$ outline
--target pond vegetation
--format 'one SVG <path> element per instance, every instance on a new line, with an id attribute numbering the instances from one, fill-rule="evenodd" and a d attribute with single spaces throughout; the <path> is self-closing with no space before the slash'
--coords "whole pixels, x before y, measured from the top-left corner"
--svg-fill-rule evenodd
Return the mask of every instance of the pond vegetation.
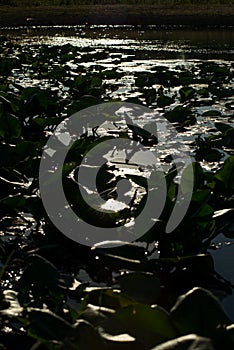
<path id="1" fill-rule="evenodd" d="M 153 65 L 141 71 L 132 71 L 126 79 L 126 71 L 103 64 L 111 58 L 116 64 L 126 59 L 127 52 L 116 53 L 108 48 L 95 50 L 70 44 L 58 45 L 40 44 L 22 45 L 5 37 L 1 37 L 0 60 L 0 189 L 0 256 L 1 260 L 0 271 L 1 288 L 0 299 L 0 316 L 2 325 L 0 341 L 0 349 L 49 349 L 53 350 L 122 349 L 133 350 L 191 349 L 234 349 L 234 325 L 223 309 L 219 296 L 231 295 L 233 285 L 216 272 L 210 250 L 213 239 L 222 233 L 229 239 L 233 238 L 234 178 L 234 128 L 233 124 L 234 94 L 234 67 L 231 61 L 198 60 L 189 65 L 184 63 Z M 73 242 L 61 234 L 50 221 L 41 202 L 39 188 L 39 167 L 41 155 L 48 138 L 60 122 L 74 113 L 92 105 L 116 101 L 124 101 L 143 105 L 156 110 L 169 121 L 184 138 L 193 155 L 194 186 L 191 203 L 183 220 L 173 232 L 166 234 L 165 228 L 172 211 L 178 190 L 177 172 L 170 154 L 160 151 L 160 160 L 168 169 L 165 174 L 167 189 L 166 204 L 158 222 L 136 242 L 113 248 L 86 247 Z M 159 147 L 152 134 L 144 132 L 144 126 L 135 129 L 126 123 L 121 131 L 108 135 L 90 130 L 84 133 L 71 149 L 64 165 L 63 177 L 64 191 L 68 193 L 70 202 L 78 205 L 79 215 L 85 220 L 101 221 L 98 211 L 80 204 L 83 198 L 77 192 L 74 199 L 74 175 L 88 149 L 102 142 L 104 137 L 136 139 L 150 148 Z M 142 194 L 141 199 L 135 197 L 130 209 L 122 212 L 122 216 L 108 214 L 101 218 L 102 225 L 113 225 L 128 221 L 139 213 L 149 190 L 144 175 L 121 173 L 121 178 L 129 180 Z M 110 198 L 115 198 L 117 183 L 120 179 L 111 163 L 100 169 L 99 188 Z"/>

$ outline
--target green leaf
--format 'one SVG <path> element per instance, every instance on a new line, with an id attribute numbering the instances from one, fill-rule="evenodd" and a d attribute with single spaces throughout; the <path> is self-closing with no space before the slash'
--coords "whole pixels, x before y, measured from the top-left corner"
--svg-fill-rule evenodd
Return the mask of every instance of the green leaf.
<path id="1" fill-rule="evenodd" d="M 90 107 L 94 105 L 96 105 L 100 103 L 100 101 L 97 97 L 90 95 L 84 95 L 77 101 L 73 101 L 71 105 L 69 106 L 68 110 L 68 114 L 71 115 L 83 109 Z"/>
<path id="2" fill-rule="evenodd" d="M 210 339 L 203 337 L 198 336 L 194 334 L 188 334 L 190 335 L 183 336 L 169 341 L 159 345 L 151 349 L 152 350 L 215 350 Z"/>
<path id="3" fill-rule="evenodd" d="M 90 82 L 91 87 L 101 87 L 102 85 L 102 79 L 98 78 L 99 77 L 95 77 L 91 79 L 91 84 Z"/>
<path id="4" fill-rule="evenodd" d="M 192 83 L 194 76 L 194 74 L 188 70 L 182 70 L 179 74 L 179 80 L 182 85 L 188 85 Z"/>
<path id="5" fill-rule="evenodd" d="M 135 85 L 140 88 L 148 87 L 152 87 L 156 82 L 156 79 L 152 74 L 148 73 L 140 73 L 138 77 L 135 80 Z"/>
<path id="6" fill-rule="evenodd" d="M 204 117 L 221 116 L 221 112 L 217 110 L 207 110 L 209 111 L 205 111 L 202 115 Z"/>
<path id="7" fill-rule="evenodd" d="M 102 241 L 101 243 L 97 243 L 93 248 L 92 246 L 92 252 L 95 254 L 100 254 L 103 256 L 108 254 L 112 256 L 118 257 L 122 257 L 131 260 L 135 260 L 144 261 L 146 258 L 146 249 L 134 243 L 130 243 L 121 241 L 118 241 L 118 246 L 116 246 L 117 241 L 105 241 L 105 246 Z"/>
<path id="8" fill-rule="evenodd" d="M 158 97 L 157 102 L 158 107 L 161 107 L 159 108 L 164 107 L 170 105 L 173 103 L 174 103 L 174 98 L 173 98 L 169 96 L 167 96 L 163 94 L 162 94 Z"/>
<path id="9" fill-rule="evenodd" d="M 131 306 L 119 309 L 113 316 L 113 319 L 117 320 L 122 326 L 124 331 L 134 337 L 138 341 L 149 347 L 163 342 L 178 336 L 178 332 L 175 329 L 171 321 L 169 314 L 165 310 L 158 306 L 151 307 L 148 305 L 140 304 L 136 304 Z"/>
<path id="10" fill-rule="evenodd" d="M 101 331 L 100 333 L 105 340 L 107 344 L 107 349 L 110 350 L 146 350 L 146 349 L 142 344 L 142 343 L 136 341 L 135 338 L 134 338 L 128 334 L 125 333 L 113 335 L 108 334 Z"/>
<path id="11" fill-rule="evenodd" d="M 165 116 L 168 120 L 168 121 L 173 123 L 174 122 L 182 123 L 191 119 L 192 118 L 192 114 L 191 110 L 187 107 L 180 106 L 176 106 L 175 108 L 165 114 Z"/>
<path id="12" fill-rule="evenodd" d="M 18 293 L 12 290 L 5 290 L 3 293 L 3 300 L 1 300 L 1 303 L 3 303 L 3 305 L 1 305 L 0 311 L 0 315 L 4 315 L 10 317 L 20 316 L 18 315 L 21 314 L 21 313 L 23 309 L 20 305 L 18 299 Z"/>
<path id="13" fill-rule="evenodd" d="M 62 298 L 64 293 L 65 289 L 64 281 L 62 280 L 58 271 L 49 261 L 44 258 L 40 256 L 35 254 L 30 256 L 29 257 L 28 265 L 19 281 L 19 287 L 22 292 L 27 293 L 32 289 L 35 296 L 36 297 L 42 296 L 46 291 L 52 296 L 56 299 L 57 298 Z"/>
<path id="14" fill-rule="evenodd" d="M 105 329 L 105 331 L 107 326 L 108 330 L 109 332 L 110 330 L 109 323 L 109 316 L 110 316 L 114 313 L 114 309 L 109 309 L 105 307 L 97 306 L 91 304 L 90 303 L 80 315 L 81 319 L 86 321 L 93 325 L 95 327 L 101 327 Z"/>
<path id="15" fill-rule="evenodd" d="M 202 288 L 194 288 L 187 293 L 179 297 L 176 303 L 171 310 L 171 315 L 172 319 L 176 326 L 182 334 L 186 334 L 193 333 L 203 336 L 214 337 L 219 327 L 225 326 L 231 323 L 218 300 L 208 291 Z"/>
<path id="16" fill-rule="evenodd" d="M 191 201 L 188 212 L 192 217 L 196 217 L 202 209 L 209 199 L 211 195 L 211 191 L 209 190 L 197 190 L 193 192 Z"/>
<path id="17" fill-rule="evenodd" d="M 4 114 L 0 112 L 0 137 L 5 138 L 12 139 L 16 139 L 20 137 L 21 133 L 21 124 L 18 118 L 15 116 L 11 114 Z"/>
<path id="18" fill-rule="evenodd" d="M 160 286 L 160 282 L 158 278 L 154 274 L 150 273 L 140 272 L 135 272 L 131 273 L 127 273 L 119 276 L 116 279 L 120 286 L 122 292 L 139 302 L 150 304 L 156 303 L 161 293 Z"/>
<path id="19" fill-rule="evenodd" d="M 215 173 L 214 178 L 222 182 L 223 185 L 227 190 L 234 189 L 234 156 L 230 156 L 230 157 L 226 159 L 221 169 L 220 169 Z"/>
<path id="20" fill-rule="evenodd" d="M 197 89 L 197 94 L 201 95 L 203 98 L 208 98 L 209 96 L 209 92 L 207 88 L 202 88 L 198 90 Z"/>
<path id="21" fill-rule="evenodd" d="M 233 348 L 234 346 L 234 324 L 231 325 L 226 328 L 227 332 L 227 335 L 232 345 Z"/>
<path id="22" fill-rule="evenodd" d="M 119 291 L 108 288 L 87 288 L 84 294 L 86 294 L 85 299 L 87 303 L 93 304 L 98 306 L 105 307 L 111 309 L 117 309 L 131 305 L 136 303 L 137 302 L 133 300 Z"/>
<path id="23" fill-rule="evenodd" d="M 185 86 L 183 87 L 179 90 L 180 96 L 182 101 L 185 101 L 193 97 L 195 93 L 195 89 L 191 87 Z"/>
<path id="24" fill-rule="evenodd" d="M 108 350 L 107 345 L 105 340 L 97 331 L 94 327 L 87 322 L 82 320 L 83 321 L 79 321 L 75 327 L 75 332 L 77 341 L 76 342 L 77 346 L 77 350 L 93 350 L 91 349 L 100 350 Z"/>
<path id="25" fill-rule="evenodd" d="M 74 327 L 66 321 L 60 317 L 48 310 L 38 309 L 32 308 L 28 308 L 22 320 L 22 321 L 28 325 L 28 331 L 29 335 L 37 339 L 42 341 L 49 340 L 56 340 L 61 341 L 66 344 L 66 340 L 69 343 L 68 339 L 74 337 Z"/>
<path id="26" fill-rule="evenodd" d="M 219 210 L 214 212 L 213 218 L 218 218 L 222 217 L 223 220 L 224 216 L 228 216 L 227 215 L 229 216 L 229 214 L 233 215 L 234 209 L 234 208 L 227 208 L 229 209 L 225 209 Z"/>
<path id="27" fill-rule="evenodd" d="M 58 118 L 60 117 L 51 117 L 47 118 L 37 117 L 32 119 L 32 123 L 33 123 L 39 126 L 44 128 L 50 126 L 55 126 L 59 124 L 64 118 L 65 117 Z"/>
<path id="28" fill-rule="evenodd" d="M 227 131 L 228 130 L 233 129 L 231 126 L 231 125 L 225 123 L 219 122 L 215 122 L 214 124 L 217 129 L 223 133 Z"/>
<path id="29" fill-rule="evenodd" d="M 14 195 L 16 196 L 11 196 L 4 198 L 0 200 L 0 204 L 9 208 L 10 209 L 23 209 L 26 203 L 26 197 L 22 195 Z"/>
<path id="30" fill-rule="evenodd" d="M 17 156 L 17 158 L 21 161 L 28 158 L 29 157 L 36 156 L 37 154 L 36 145 L 34 142 L 28 141 L 22 141 L 17 144 L 15 148 L 15 152 Z"/>

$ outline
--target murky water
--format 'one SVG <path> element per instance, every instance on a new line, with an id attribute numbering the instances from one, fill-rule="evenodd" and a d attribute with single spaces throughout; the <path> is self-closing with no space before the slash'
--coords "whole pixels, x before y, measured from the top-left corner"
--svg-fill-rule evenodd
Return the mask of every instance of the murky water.
<path id="1" fill-rule="evenodd" d="M 171 58 L 182 59 L 188 58 L 207 59 L 221 58 L 219 59 L 233 59 L 234 53 L 234 27 L 206 30 L 201 30 L 189 29 L 185 27 L 172 26 L 162 27 L 150 26 L 146 27 L 138 26 L 94 26 L 75 26 L 67 27 L 63 26 L 51 27 L 41 27 L 1 28 L 0 33 L 4 35 L 16 36 L 22 43 L 45 43 L 53 45 L 60 45 L 68 43 L 79 47 L 100 48 L 107 47 L 130 51 L 133 50 L 135 55 L 141 57 L 143 52 L 144 59 L 149 58 L 167 59 Z"/>

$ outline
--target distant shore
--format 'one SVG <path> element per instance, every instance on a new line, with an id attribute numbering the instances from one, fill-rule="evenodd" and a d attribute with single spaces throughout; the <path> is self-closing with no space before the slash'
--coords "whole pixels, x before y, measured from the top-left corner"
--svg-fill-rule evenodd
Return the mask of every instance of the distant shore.
<path id="1" fill-rule="evenodd" d="M 90 25 L 95 24 L 112 25 L 110 24 L 135 25 L 183 25 L 201 28 L 201 27 L 207 27 L 234 26 L 234 5 L 176 5 L 172 7 L 160 5 L 116 5 L 91 5 L 69 6 L 60 6 L 54 7 L 50 6 L 40 7 L 20 7 L 0 6 L 0 27 L 12 26 L 51 25 L 73 25 L 86 24 Z"/>

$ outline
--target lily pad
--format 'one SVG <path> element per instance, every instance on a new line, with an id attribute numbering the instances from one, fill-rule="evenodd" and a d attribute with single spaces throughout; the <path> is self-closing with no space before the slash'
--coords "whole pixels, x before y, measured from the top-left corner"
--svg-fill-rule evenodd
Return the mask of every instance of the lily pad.
<path id="1" fill-rule="evenodd" d="M 210 337 L 214 337 L 219 327 L 226 326 L 232 323 L 225 313 L 222 306 L 218 300 L 208 291 L 202 288 L 194 288 L 187 293 L 179 297 L 176 303 L 171 310 L 171 315 L 172 319 L 179 331 L 183 334 L 188 334 L 193 333 L 197 334 L 201 336 Z"/>
<path id="2" fill-rule="evenodd" d="M 123 292 L 137 301 L 148 304 L 156 303 L 161 293 L 160 284 L 159 279 L 153 274 L 149 273 L 137 272 L 129 273 L 121 275 L 117 278 L 117 282 L 118 282 L 122 291 Z"/>

